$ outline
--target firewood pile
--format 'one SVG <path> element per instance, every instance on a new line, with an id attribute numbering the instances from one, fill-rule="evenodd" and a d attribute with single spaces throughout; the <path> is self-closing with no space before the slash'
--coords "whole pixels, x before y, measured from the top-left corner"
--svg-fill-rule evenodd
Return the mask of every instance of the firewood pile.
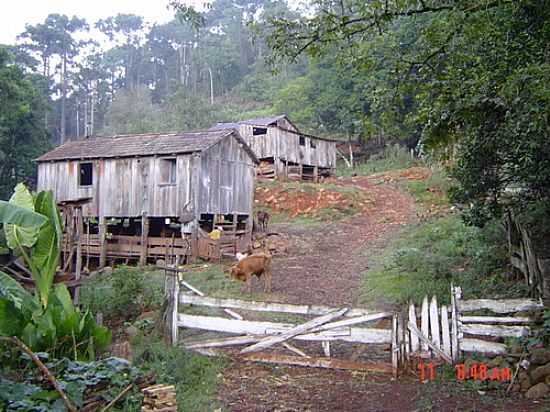
<path id="1" fill-rule="evenodd" d="M 271 163 L 265 161 L 261 161 L 260 164 L 257 169 L 257 174 L 259 178 L 268 179 L 273 179 L 276 177 L 275 172 L 274 165 Z"/>
<path id="2" fill-rule="evenodd" d="M 142 407 L 142 412 L 177 412 L 177 405 L 175 387 L 174 385 L 168 385 L 158 384 L 160 385 L 155 385 L 142 389 L 142 393 L 144 394 L 144 399 Z"/>

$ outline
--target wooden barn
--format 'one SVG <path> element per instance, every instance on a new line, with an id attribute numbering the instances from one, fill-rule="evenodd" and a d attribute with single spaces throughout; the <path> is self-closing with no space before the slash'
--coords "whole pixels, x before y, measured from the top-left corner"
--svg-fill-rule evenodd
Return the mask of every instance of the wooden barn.
<path id="1" fill-rule="evenodd" d="M 188 256 L 217 257 L 225 251 L 232 253 L 246 249 L 251 236 L 253 199 L 255 183 L 255 170 L 258 160 L 236 130 L 224 130 L 186 133 L 126 135 L 107 138 L 90 138 L 66 143 L 38 158 L 38 190 L 52 190 L 61 205 L 79 207 L 81 218 L 79 242 L 86 262 L 97 257 L 101 266 L 109 259 L 138 260 L 142 263 L 159 258 L 182 258 Z M 208 234 L 220 225 L 223 229 L 221 239 L 214 242 Z"/>
<path id="2" fill-rule="evenodd" d="M 219 123 L 211 128 L 211 130 L 237 129 L 260 161 L 260 166 L 258 170 L 258 178 L 278 178 L 294 180 L 318 181 L 320 177 L 325 177 L 333 174 L 336 166 L 336 145 L 337 141 L 301 133 L 286 115 L 260 118 L 233 123 Z"/>

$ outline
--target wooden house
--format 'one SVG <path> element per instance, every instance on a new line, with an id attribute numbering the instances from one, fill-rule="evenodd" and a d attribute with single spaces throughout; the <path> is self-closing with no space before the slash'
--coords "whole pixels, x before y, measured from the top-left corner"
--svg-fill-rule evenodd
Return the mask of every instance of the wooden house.
<path id="1" fill-rule="evenodd" d="M 259 118 L 233 123 L 218 123 L 210 129 L 213 130 L 236 129 L 250 147 L 260 161 L 260 166 L 258 170 L 258 177 L 265 178 L 277 178 L 295 180 L 318 181 L 320 176 L 329 176 L 335 173 L 336 161 L 336 145 L 338 141 L 301 133 L 285 114 L 279 116 Z"/>
<path id="2" fill-rule="evenodd" d="M 84 224 L 81 237 L 82 251 L 88 257 L 100 257 L 100 266 L 108 259 L 138 259 L 143 263 L 151 259 L 189 255 L 210 257 L 222 253 L 224 244 L 233 253 L 246 248 L 251 237 L 255 170 L 258 160 L 236 130 L 224 130 L 187 133 L 127 135 L 108 138 L 88 138 L 78 141 L 70 141 L 38 158 L 38 190 L 53 190 L 58 202 L 65 204 L 88 198 L 81 211 Z M 215 250 L 207 234 L 217 226 L 223 226 L 222 248 Z"/>

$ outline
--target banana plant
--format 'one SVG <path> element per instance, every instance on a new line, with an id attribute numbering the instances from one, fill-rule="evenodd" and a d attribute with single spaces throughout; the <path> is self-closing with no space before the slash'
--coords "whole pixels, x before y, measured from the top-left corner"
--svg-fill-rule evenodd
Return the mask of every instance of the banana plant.
<path id="1" fill-rule="evenodd" d="M 21 256 L 30 270 L 36 286 L 36 294 L 32 295 L 8 275 L 0 271 L 0 335 L 18 336 L 34 350 L 51 351 L 58 355 L 73 354 L 75 359 L 79 358 L 94 359 L 96 350 L 104 348 L 110 342 L 111 334 L 106 328 L 97 325 L 90 311 L 81 312 L 74 306 L 67 288 L 63 283 L 53 287 L 53 282 L 59 261 L 63 229 L 59 213 L 52 192 L 41 192 L 33 196 L 24 185 L 18 184 L 9 202 L 0 201 L 0 222 L 3 226 L 7 245 L 14 253 Z"/>
<path id="2" fill-rule="evenodd" d="M 38 296 L 43 307 L 47 306 L 49 297 L 59 260 L 63 230 L 60 215 L 51 191 L 43 191 L 34 196 L 30 192 L 23 184 L 18 184 L 9 202 L 0 201 L 0 223 L 3 223 L 7 245 L 14 253 L 21 255 L 29 269 L 35 282 Z"/>

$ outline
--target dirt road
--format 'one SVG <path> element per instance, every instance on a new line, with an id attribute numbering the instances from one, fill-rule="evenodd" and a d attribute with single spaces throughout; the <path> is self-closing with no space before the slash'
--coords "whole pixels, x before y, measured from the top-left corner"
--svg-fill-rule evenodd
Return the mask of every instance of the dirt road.
<path id="1" fill-rule="evenodd" d="M 390 377 L 340 371 L 272 366 L 235 361 L 224 373 L 223 384 L 218 393 L 218 399 L 230 411 L 456 411 L 484 410 L 512 412 L 536 410 L 541 406 L 528 401 L 506 398 L 464 390 L 456 383 L 449 386 L 431 383 L 422 384 L 413 376 L 394 381 Z M 372 207 L 365 213 L 343 222 L 329 222 L 325 225 L 312 228 L 299 227 L 289 223 L 278 224 L 275 229 L 292 237 L 292 247 L 287 256 L 275 258 L 273 270 L 273 294 L 276 299 L 294 303 L 320 304 L 333 306 L 356 305 L 363 273 L 368 270 L 370 257 L 380 253 L 389 239 L 402 227 L 414 221 L 416 217 L 414 200 L 407 194 L 388 184 L 377 184 L 371 179 L 362 177 L 344 180 L 340 184 L 357 186 L 372 194 Z M 373 309 L 385 309 L 385 302 L 371 302 L 368 306 Z"/>

